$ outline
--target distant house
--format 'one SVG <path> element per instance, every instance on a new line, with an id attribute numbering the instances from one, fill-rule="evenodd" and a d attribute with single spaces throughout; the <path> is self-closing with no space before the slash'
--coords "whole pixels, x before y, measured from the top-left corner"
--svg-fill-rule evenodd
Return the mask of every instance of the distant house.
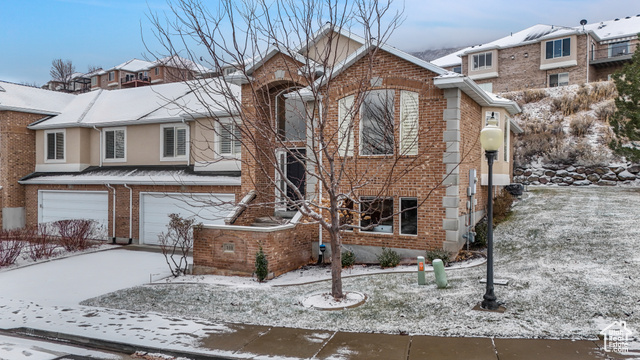
<path id="1" fill-rule="evenodd" d="M 637 35 L 640 31 L 640 15 L 571 27 L 548 25 L 536 25 L 489 43 L 470 47 L 432 61 L 436 65 L 463 74 L 474 80 L 484 90 L 496 93 L 533 88 L 542 88 L 585 83 L 610 79 L 611 74 L 630 61 L 638 43 Z"/>

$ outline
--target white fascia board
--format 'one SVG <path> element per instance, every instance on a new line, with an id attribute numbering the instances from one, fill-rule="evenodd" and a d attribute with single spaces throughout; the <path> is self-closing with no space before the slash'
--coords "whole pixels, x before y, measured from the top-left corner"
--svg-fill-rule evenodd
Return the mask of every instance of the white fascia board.
<path id="1" fill-rule="evenodd" d="M 239 72 L 235 72 L 223 77 L 225 81 L 235 85 L 241 86 L 242 85 L 248 84 L 254 80 L 252 76 L 247 76 L 243 73 Z"/>
<path id="2" fill-rule="evenodd" d="M 523 128 L 518 125 L 514 120 L 513 118 L 511 119 L 510 120 L 510 128 L 512 132 L 516 134 L 520 134 L 524 132 Z"/>
<path id="3" fill-rule="evenodd" d="M 202 227 L 209 229 L 215 229 L 231 231 L 238 231 L 261 232 L 274 232 L 289 229 L 295 228 L 295 224 L 289 224 L 270 227 L 245 226 L 232 225 L 210 224 L 203 224 Z"/>
<path id="4" fill-rule="evenodd" d="M 470 78 L 473 80 L 480 80 L 485 79 L 498 77 L 499 76 L 498 72 L 488 72 L 490 73 L 485 73 L 474 75 L 469 75 L 469 79 Z"/>
<path id="5" fill-rule="evenodd" d="M 550 63 L 546 64 L 541 64 L 540 66 L 540 70 L 547 70 L 559 68 L 563 68 L 577 66 L 577 60 L 569 60 L 567 61 Z"/>
<path id="6" fill-rule="evenodd" d="M 441 89 L 454 88 L 459 88 L 482 106 L 487 106 L 504 108 L 512 115 L 514 115 L 521 112 L 521 109 L 516 102 L 508 100 L 502 101 L 496 101 L 493 99 L 472 80 L 465 76 L 444 76 L 434 78 L 434 85 Z"/>
<path id="7" fill-rule="evenodd" d="M 9 111 L 22 112 L 34 114 L 46 115 L 53 116 L 61 114 L 59 112 L 55 112 L 44 110 L 28 108 L 16 107 L 12 106 L 0 105 L 0 111 Z"/>
<path id="8" fill-rule="evenodd" d="M 164 180 L 156 181 L 148 179 L 133 179 L 124 177 L 115 179 L 113 178 L 100 178 L 96 176 L 96 179 L 74 179 L 69 177 L 49 178 L 35 178 L 17 182 L 24 185 L 92 185 L 115 184 L 120 185 L 124 184 L 131 185 L 152 185 L 173 186 L 177 185 L 194 186 L 240 186 L 241 182 L 240 178 L 229 180 L 220 180 L 208 178 L 204 178 L 200 180 L 182 180 L 178 179 L 169 181 Z"/>
<path id="9" fill-rule="evenodd" d="M 469 49 L 469 50 L 463 52 L 461 55 L 470 55 L 478 53 L 487 52 L 493 50 L 501 49 L 502 48 L 498 45 L 494 45 L 488 44 L 485 46 L 481 46 Z"/>

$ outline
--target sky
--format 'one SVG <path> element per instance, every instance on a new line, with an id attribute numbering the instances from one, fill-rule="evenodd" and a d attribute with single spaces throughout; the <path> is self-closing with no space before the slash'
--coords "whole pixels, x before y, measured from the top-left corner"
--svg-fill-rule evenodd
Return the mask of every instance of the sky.
<path id="1" fill-rule="evenodd" d="M 113 67 L 133 58 L 154 60 L 153 54 L 148 51 L 161 52 L 162 48 L 155 37 L 149 14 L 154 12 L 162 17 L 170 10 L 165 0 L 0 0 L 0 80 L 41 86 L 51 79 L 49 73 L 53 59 L 72 60 L 77 72 L 87 72 L 89 66 Z M 402 50 L 409 51 L 476 45 L 492 41 L 536 24 L 547 24 L 563 26 L 577 26 L 582 18 L 591 23 L 640 14 L 640 0 L 547 0 L 525 1 L 503 0 L 458 0 L 454 1 L 432 0 L 394 0 L 393 7 L 403 12 L 404 21 L 388 40 L 390 44 Z M 202 0 L 206 7 L 215 8 L 219 2 L 214 0 Z"/>

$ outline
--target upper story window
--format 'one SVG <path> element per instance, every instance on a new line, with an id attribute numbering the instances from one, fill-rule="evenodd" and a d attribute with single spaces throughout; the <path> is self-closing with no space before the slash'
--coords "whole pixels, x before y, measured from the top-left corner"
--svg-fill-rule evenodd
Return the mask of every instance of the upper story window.
<path id="1" fill-rule="evenodd" d="M 282 94 L 278 99 L 278 129 L 279 133 L 284 140 L 291 141 L 300 141 L 306 139 L 307 122 L 308 116 L 305 102 L 300 98 L 296 92 L 292 92 L 288 94 Z"/>
<path id="2" fill-rule="evenodd" d="M 621 42 L 609 44 L 608 51 L 609 58 L 610 57 L 614 57 L 619 56 L 626 55 L 630 53 L 629 48 L 629 41 L 623 41 L 625 42 Z"/>
<path id="3" fill-rule="evenodd" d="M 473 63 L 472 70 L 479 70 L 488 69 L 492 68 L 492 54 L 491 52 L 488 52 L 484 53 L 473 55 Z"/>
<path id="4" fill-rule="evenodd" d="M 241 133 L 240 129 L 237 124 L 227 123 L 221 123 L 219 126 L 219 154 L 225 156 L 236 156 L 240 155 L 241 151 Z"/>
<path id="5" fill-rule="evenodd" d="M 162 135 L 162 160 L 174 161 L 175 160 L 186 160 L 187 156 L 188 130 L 187 125 L 181 124 L 179 125 L 163 125 L 161 133 Z"/>
<path id="6" fill-rule="evenodd" d="M 53 130 L 51 131 L 45 131 L 45 137 L 46 159 L 44 160 L 51 161 L 64 161 L 65 157 L 65 130 Z"/>
<path id="7" fill-rule="evenodd" d="M 108 73 L 108 81 L 113 81 L 115 78 L 115 73 L 116 72 L 112 71 Z"/>
<path id="8" fill-rule="evenodd" d="M 455 66 L 457 67 L 453 67 L 452 71 L 459 74 L 462 74 L 462 66 Z"/>
<path id="9" fill-rule="evenodd" d="M 98 80 L 98 76 L 95 76 L 91 77 L 91 86 L 96 86 L 98 81 L 96 80 Z"/>
<path id="10" fill-rule="evenodd" d="M 115 128 L 113 129 L 107 129 L 103 131 L 104 137 L 104 142 L 105 146 L 104 153 L 104 161 L 125 161 L 126 157 L 126 133 L 124 128 Z"/>
<path id="11" fill-rule="evenodd" d="M 395 90 L 374 90 L 368 92 L 363 99 L 362 106 L 360 113 L 360 122 L 361 130 L 360 149 L 361 155 L 384 155 L 393 154 L 394 146 L 394 104 Z"/>
<path id="12" fill-rule="evenodd" d="M 157 66 L 154 70 L 154 73 L 156 76 L 159 75 L 159 69 Z"/>
<path id="13" fill-rule="evenodd" d="M 563 39 L 552 40 L 546 42 L 546 59 L 551 59 L 565 57 L 571 55 L 571 43 L 570 38 L 565 38 Z"/>

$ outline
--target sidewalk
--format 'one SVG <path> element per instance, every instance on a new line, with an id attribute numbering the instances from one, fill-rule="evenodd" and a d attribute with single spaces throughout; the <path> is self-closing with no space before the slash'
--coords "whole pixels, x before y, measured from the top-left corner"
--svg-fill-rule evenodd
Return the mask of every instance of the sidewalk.
<path id="1" fill-rule="evenodd" d="M 602 341 L 587 341 L 527 339 L 463 338 L 336 332 L 230 324 L 226 324 L 227 331 L 209 333 L 194 344 L 192 348 L 175 349 L 170 343 L 165 349 L 132 344 L 24 328 L 11 330 L 12 333 L 60 341 L 87 347 L 130 354 L 136 351 L 152 353 L 160 353 L 197 360 L 204 359 L 259 359 L 378 360 L 420 360 L 425 359 L 448 360 L 452 359 L 479 360 L 529 360 L 548 359 L 577 360 L 604 359 L 640 359 L 640 353 L 636 352 L 623 355 L 604 351 Z"/>

